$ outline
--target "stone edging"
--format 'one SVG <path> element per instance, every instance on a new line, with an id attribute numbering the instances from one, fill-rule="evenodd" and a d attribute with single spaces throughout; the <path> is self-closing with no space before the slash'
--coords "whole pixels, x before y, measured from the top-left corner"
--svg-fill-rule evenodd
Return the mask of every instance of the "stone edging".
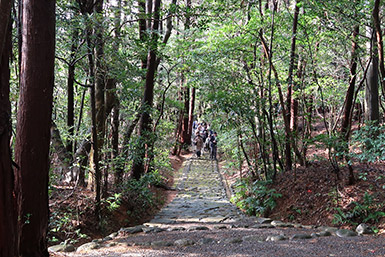
<path id="1" fill-rule="evenodd" d="M 214 243 L 223 243 L 227 244 L 232 243 L 241 243 L 244 241 L 251 241 L 262 242 L 290 240 L 303 240 L 321 237 L 335 236 L 341 238 L 347 238 L 367 234 L 373 234 L 367 225 L 363 224 L 359 225 L 355 231 L 344 229 L 340 229 L 333 227 L 325 227 L 307 226 L 298 224 L 286 223 L 279 221 L 272 220 L 268 218 L 255 218 L 255 224 L 244 228 L 257 229 L 292 228 L 301 228 L 311 230 L 315 230 L 311 233 L 299 233 L 288 236 L 284 234 L 273 234 L 268 236 L 250 235 L 237 238 L 230 238 L 217 241 L 206 238 L 202 238 L 197 242 L 186 237 L 171 241 L 161 240 L 145 242 L 127 242 L 122 245 L 127 246 L 138 246 L 177 247 L 193 245 L 198 245 Z M 71 252 L 75 251 L 81 253 L 85 253 L 96 249 L 112 247 L 123 243 L 118 243 L 111 241 L 119 236 L 125 236 L 140 233 L 157 233 L 171 231 L 182 231 L 217 230 L 243 228 L 243 226 L 235 227 L 231 225 L 220 224 L 214 225 L 212 229 L 206 226 L 178 227 L 162 227 L 154 226 L 149 223 L 144 225 L 140 225 L 132 227 L 122 228 L 118 231 L 102 239 L 96 239 L 77 248 L 70 244 L 63 244 L 50 247 L 48 252 Z"/>

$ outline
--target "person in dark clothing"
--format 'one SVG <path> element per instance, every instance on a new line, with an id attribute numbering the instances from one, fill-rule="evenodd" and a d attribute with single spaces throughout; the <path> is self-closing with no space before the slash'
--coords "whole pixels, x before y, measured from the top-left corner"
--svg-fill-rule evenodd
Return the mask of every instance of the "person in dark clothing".
<path id="1" fill-rule="evenodd" d="M 217 133 L 215 132 L 211 135 L 210 140 L 210 159 L 213 160 L 217 160 Z"/>
<path id="2" fill-rule="evenodd" d="M 204 144 L 202 137 L 199 134 L 196 138 L 194 143 L 196 147 L 196 154 L 198 158 L 201 156 L 201 151 Z"/>

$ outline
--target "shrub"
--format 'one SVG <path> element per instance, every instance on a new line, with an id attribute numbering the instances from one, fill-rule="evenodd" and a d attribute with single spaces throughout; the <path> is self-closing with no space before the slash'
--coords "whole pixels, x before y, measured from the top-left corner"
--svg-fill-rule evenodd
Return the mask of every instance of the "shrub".
<path id="1" fill-rule="evenodd" d="M 235 195 L 231 198 L 231 202 L 233 202 L 239 208 L 249 215 L 264 216 L 276 206 L 276 199 L 282 196 L 281 194 L 277 193 L 275 189 L 271 189 L 267 186 L 272 183 L 269 181 L 265 181 L 257 180 L 253 182 L 247 179 L 238 179 L 234 185 Z"/>

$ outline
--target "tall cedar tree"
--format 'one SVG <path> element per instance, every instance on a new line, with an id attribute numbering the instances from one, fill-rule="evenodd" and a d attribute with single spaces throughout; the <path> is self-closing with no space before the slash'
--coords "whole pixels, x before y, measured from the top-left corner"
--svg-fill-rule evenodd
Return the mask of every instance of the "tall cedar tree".
<path id="1" fill-rule="evenodd" d="M 8 26 L 11 5 L 11 1 L 2 1 L 0 5 L 0 23 L 6 25 L 0 29 L 5 29 L 0 32 L 0 118 L 0 189 L 0 256 L 18 256 L 18 244 L 17 221 L 18 214 L 17 211 L 17 195 L 16 183 L 13 169 L 12 168 L 10 144 L 11 130 L 11 124 L 10 120 L 11 114 L 11 108 L 9 98 L 9 93 L 10 89 L 9 82 L 10 76 L 9 63 L 9 59 L 11 51 L 11 33 L 10 26 Z"/>
<path id="2" fill-rule="evenodd" d="M 15 155 L 16 162 L 19 167 L 18 174 L 21 185 L 20 234 L 20 255 L 27 257 L 48 256 L 46 234 L 47 236 L 49 214 L 48 199 L 49 159 L 50 131 L 53 96 L 54 72 L 55 37 L 55 0 L 23 0 L 22 48 L 21 55 L 22 55 L 20 81 L 20 92 Z"/>

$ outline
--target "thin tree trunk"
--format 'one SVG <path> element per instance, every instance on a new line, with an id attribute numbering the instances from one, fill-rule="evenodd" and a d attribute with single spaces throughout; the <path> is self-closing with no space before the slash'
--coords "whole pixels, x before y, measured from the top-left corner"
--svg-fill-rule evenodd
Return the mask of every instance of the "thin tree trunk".
<path id="1" fill-rule="evenodd" d="M 50 129 L 53 98 L 55 44 L 55 1 L 35 0 L 24 1 L 23 8 L 23 26 L 22 63 L 20 93 L 15 154 L 16 163 L 19 167 L 18 174 L 21 184 L 22 202 L 19 216 L 21 232 L 20 243 L 20 256 L 36 257 L 48 256 L 47 245 L 48 220 L 49 218 L 48 197 L 49 162 Z"/>
<path id="2" fill-rule="evenodd" d="M 139 14 L 138 13 L 139 19 L 139 38 L 142 44 L 146 44 L 147 36 L 147 31 L 146 33 L 147 28 L 146 15 L 146 0 L 138 0 L 138 4 Z M 142 69 L 146 69 L 147 67 L 147 60 L 146 55 L 143 54 L 143 56 L 141 59 L 141 67 Z"/>
<path id="3" fill-rule="evenodd" d="M 287 127 L 286 114 L 282 91 L 281 86 L 279 82 L 279 77 L 277 72 L 272 62 L 272 46 L 275 26 L 275 22 L 274 18 L 275 18 L 276 7 L 277 3 L 273 2 L 274 4 L 271 27 L 272 33 L 270 43 L 270 49 L 269 47 L 264 39 L 262 30 L 259 31 L 259 35 L 262 43 L 262 45 L 265 55 L 269 62 L 268 83 L 269 84 L 268 89 L 269 113 L 263 108 L 261 109 L 268 120 L 270 136 L 271 136 L 273 157 L 273 171 L 274 169 L 273 177 L 273 181 L 276 177 L 277 173 L 277 161 L 281 169 L 284 169 L 282 164 L 279 156 L 278 147 L 274 132 L 273 115 L 272 92 L 272 88 L 271 73 L 273 72 L 276 79 L 276 85 L 278 89 L 278 93 L 279 99 L 282 109 L 283 118 L 285 123 L 285 128 Z"/>
<path id="4" fill-rule="evenodd" d="M 186 85 L 186 74 L 184 74 L 183 78 L 182 83 L 184 83 L 184 108 L 183 129 L 183 141 L 184 147 L 191 145 L 191 137 L 192 135 L 191 130 L 189 125 L 191 124 L 192 126 L 192 123 L 190 123 L 190 102 L 191 104 L 190 95 L 190 90 L 189 86 Z M 191 0 L 186 0 L 186 7 L 188 8 L 188 12 L 186 16 L 185 26 L 185 30 L 188 31 L 190 28 L 191 19 L 190 21 L 191 4 Z"/>
<path id="5" fill-rule="evenodd" d="M 183 106 L 182 115 L 180 116 L 181 120 L 181 125 L 179 133 L 179 137 L 178 152 L 181 152 L 182 149 L 191 144 L 191 135 L 188 134 L 189 116 L 190 95 L 189 88 L 185 85 L 186 83 L 185 76 L 183 72 L 182 72 L 180 78 L 181 76 L 181 101 L 183 102 Z"/>
<path id="6" fill-rule="evenodd" d="M 357 74 L 356 75 L 357 69 L 357 49 L 358 51 L 357 37 L 359 33 L 359 27 L 360 26 L 356 25 L 353 32 L 352 48 L 352 52 L 351 56 L 352 56 L 350 69 L 350 73 L 351 77 L 348 89 L 345 98 L 345 104 L 344 113 L 341 125 L 341 132 L 343 137 L 345 141 L 349 141 L 349 136 L 351 124 L 353 105 L 353 101 Z"/>
<path id="7" fill-rule="evenodd" d="M 113 161 L 113 168 L 114 172 L 115 186 L 119 186 L 122 182 L 123 174 L 123 165 L 122 160 L 119 159 L 120 154 L 119 153 L 119 118 L 120 108 L 119 104 L 116 104 L 113 109 L 112 114 L 112 129 L 111 127 L 112 140 L 111 145 L 112 143 L 112 150 L 111 157 Z"/>
<path id="8" fill-rule="evenodd" d="M 64 182 L 68 183 L 76 180 L 76 176 L 73 173 L 74 170 L 70 168 L 72 160 L 71 152 L 68 151 L 65 146 L 61 137 L 60 132 L 55 123 L 56 122 L 52 122 L 51 125 L 51 145 L 52 149 L 55 149 L 54 152 L 57 156 L 58 159 L 56 165 L 55 164 L 55 169 L 60 169 L 61 175 Z"/>
<path id="9" fill-rule="evenodd" d="M 244 156 L 249 169 L 251 172 L 253 177 L 256 177 L 256 175 L 254 171 L 253 170 L 252 165 L 249 158 L 245 148 L 244 149 L 243 138 L 241 132 L 238 132 L 239 140 L 240 147 Z"/>
<path id="10" fill-rule="evenodd" d="M 75 120 L 74 111 L 74 92 L 75 70 L 75 63 L 73 62 L 76 52 L 76 43 L 78 39 L 78 33 L 77 29 L 74 29 L 72 37 L 71 54 L 70 58 L 70 62 L 68 66 L 67 89 L 67 125 L 70 138 L 67 142 L 67 150 L 69 153 L 73 153 L 74 149 L 74 124 Z"/>
<path id="11" fill-rule="evenodd" d="M 104 55 L 103 30 L 103 14 L 102 16 L 103 8 L 103 0 L 97 0 L 94 7 L 94 11 L 98 16 L 98 20 L 94 29 L 95 43 L 95 72 L 94 76 L 95 80 L 94 87 L 90 90 L 95 90 L 91 97 L 92 106 L 93 134 L 93 149 L 94 159 L 90 159 L 98 162 L 101 158 L 101 152 L 104 143 L 106 115 L 105 94 L 105 78 Z M 95 213 L 98 219 L 100 214 L 101 187 L 102 173 L 99 164 L 94 163 L 95 171 L 95 183 L 94 187 L 96 192 L 95 197 Z"/>
<path id="12" fill-rule="evenodd" d="M 18 219 L 19 190 L 14 171 L 12 167 L 12 161 L 10 145 L 11 133 L 12 129 L 11 124 L 11 105 L 9 100 L 10 86 L 9 82 L 10 78 L 9 59 L 12 50 L 11 39 L 11 26 L 7 25 L 9 17 L 11 1 L 5 1 L 0 3 L 0 19 L 7 29 L 4 33 L 0 31 L 0 44 L 1 48 L 0 55 L 0 153 L 0 213 L 0 256 L 19 256 L 18 250 L 19 234 L 17 223 Z"/>
<path id="13" fill-rule="evenodd" d="M 88 183 L 88 187 L 93 188 L 96 186 L 95 203 L 95 215 L 98 220 L 100 216 L 100 181 L 101 177 L 99 165 L 99 158 L 98 137 L 96 111 L 96 93 L 95 84 L 94 61 L 92 51 L 93 47 L 91 41 L 91 28 L 88 27 L 86 33 L 88 49 L 89 71 L 91 84 L 90 87 L 91 109 L 91 117 L 92 127 L 91 131 L 92 137 L 91 149 L 89 157 L 90 161 L 90 169 Z"/>
<path id="14" fill-rule="evenodd" d="M 140 147 L 138 157 L 133 163 L 132 168 L 132 174 L 133 178 L 138 179 L 144 174 L 144 167 L 145 163 L 144 161 L 146 154 L 148 154 L 147 150 L 151 148 L 154 140 L 154 136 L 151 129 L 151 115 L 153 103 L 154 91 L 154 86 L 156 69 L 157 63 L 157 58 L 156 54 L 158 42 L 158 34 L 160 14 L 161 0 L 156 0 L 154 7 L 154 19 L 152 29 L 153 32 L 151 38 L 151 47 L 148 54 L 147 61 L 147 69 L 145 85 L 144 94 L 142 102 L 142 112 L 140 121 L 139 126 L 139 135 L 141 142 L 139 146 Z"/>
<path id="15" fill-rule="evenodd" d="M 183 116 L 183 112 L 181 109 L 179 112 L 178 124 L 176 128 L 175 139 L 175 145 L 172 152 L 172 155 L 178 155 L 179 157 L 180 151 L 180 139 L 179 141 L 181 130 L 182 132 L 182 124 Z"/>
<path id="16" fill-rule="evenodd" d="M 82 142 L 80 146 L 77 150 L 74 156 L 74 162 L 78 163 L 79 164 L 72 169 L 76 169 L 76 171 L 73 171 L 76 175 L 77 186 L 86 187 L 85 176 L 85 168 L 87 165 L 87 160 L 88 152 L 89 154 L 91 148 L 91 144 L 89 140 L 87 139 Z M 78 122 L 76 130 L 76 135 L 78 135 L 80 128 L 81 123 L 83 114 L 85 96 L 87 91 L 85 88 L 82 95 L 82 97 L 80 107 Z M 77 146 L 76 139 L 74 142 L 74 146 Z"/>
<path id="17" fill-rule="evenodd" d="M 111 141 L 112 147 L 111 159 L 112 159 L 114 175 L 115 185 L 116 188 L 122 184 L 123 178 L 123 169 L 124 165 L 120 159 L 119 146 L 119 133 L 120 119 L 119 121 L 120 115 L 120 103 L 118 99 L 115 94 L 115 89 L 113 93 L 115 100 L 114 106 L 112 110 L 111 127 L 111 131 L 112 137 Z M 119 51 L 121 31 L 120 29 L 121 25 L 122 0 L 118 0 L 118 5 L 115 14 L 115 19 L 114 23 L 115 31 L 115 41 L 113 46 L 115 51 Z M 116 87 L 116 81 L 114 80 L 110 82 L 113 83 L 113 89 L 117 88 Z M 111 93 L 107 92 L 108 96 Z M 109 98 L 107 97 L 107 103 Z"/>
<path id="18" fill-rule="evenodd" d="M 77 185 L 82 187 L 86 187 L 87 185 L 85 179 L 85 175 L 86 169 L 88 166 L 88 156 L 91 150 L 91 143 L 90 139 L 85 139 L 75 154 L 74 158 L 78 164 L 77 166 L 73 168 L 75 170 L 73 171 L 76 175 L 77 179 Z"/>
<path id="19" fill-rule="evenodd" d="M 296 0 L 292 31 L 292 39 L 291 43 L 290 60 L 288 78 L 288 85 L 287 98 L 286 121 L 289 122 L 289 126 L 286 126 L 285 133 L 285 168 L 287 172 L 292 169 L 291 145 L 294 138 L 293 134 L 293 130 L 295 126 L 296 114 L 296 105 L 293 94 L 294 88 L 293 72 L 294 68 L 296 53 L 296 40 L 297 28 L 299 12 L 299 5 L 298 7 L 299 0 Z"/>
<path id="20" fill-rule="evenodd" d="M 196 120 L 196 118 L 194 116 L 195 102 L 195 98 L 196 90 L 193 86 L 191 89 L 190 105 L 189 110 L 189 120 L 188 125 L 189 135 L 192 136 L 192 128 L 194 120 Z"/>

